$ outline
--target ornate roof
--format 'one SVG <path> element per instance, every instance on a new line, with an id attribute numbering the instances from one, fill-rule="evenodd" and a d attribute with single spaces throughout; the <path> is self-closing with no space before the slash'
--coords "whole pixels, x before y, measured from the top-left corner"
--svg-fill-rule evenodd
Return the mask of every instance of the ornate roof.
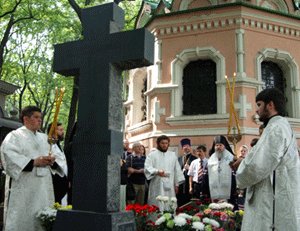
<path id="1" fill-rule="evenodd" d="M 235 0 L 227 1 L 209 0 L 204 3 L 203 1 L 191 0 L 143 0 L 143 3 L 139 12 L 138 18 L 136 23 L 136 27 L 143 27 L 157 15 L 165 15 L 170 13 L 181 12 L 185 12 L 198 9 L 220 7 L 228 5 L 233 5 L 237 4 L 252 7 L 259 9 L 281 14 L 292 16 L 300 16 L 300 0 L 266 0 L 268 1 L 260 0 Z"/>
<path id="2" fill-rule="evenodd" d="M 173 0 L 144 0 L 145 3 L 150 5 L 152 9 L 156 9 L 160 3 L 161 2 L 163 2 L 165 6 L 169 7 L 167 8 L 171 7 Z"/>

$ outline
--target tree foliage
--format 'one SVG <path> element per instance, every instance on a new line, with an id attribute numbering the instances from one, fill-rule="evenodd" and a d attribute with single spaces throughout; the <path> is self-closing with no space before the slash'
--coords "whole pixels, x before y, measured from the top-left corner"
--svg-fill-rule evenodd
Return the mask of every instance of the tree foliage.
<path id="1" fill-rule="evenodd" d="M 76 114 L 78 97 L 78 77 L 70 78 L 66 78 L 57 74 L 52 71 L 53 54 L 53 45 L 55 44 L 82 39 L 81 12 L 83 8 L 97 5 L 112 1 L 96 0 L 70 0 L 66 1 L 48 0 L 10 0 L 8 1 L 0 0 L 0 79 L 19 86 L 17 92 L 7 98 L 7 111 L 14 109 L 20 111 L 22 107 L 31 104 L 39 106 L 42 110 L 44 114 L 44 129 L 52 119 L 53 113 L 55 87 L 65 87 L 66 91 L 61 108 L 59 119 L 64 125 L 68 125 L 69 132 L 76 118 Z M 131 29 L 133 28 L 136 15 L 141 4 L 141 0 L 135 1 L 123 1 L 120 5 L 125 11 L 126 29 Z"/>

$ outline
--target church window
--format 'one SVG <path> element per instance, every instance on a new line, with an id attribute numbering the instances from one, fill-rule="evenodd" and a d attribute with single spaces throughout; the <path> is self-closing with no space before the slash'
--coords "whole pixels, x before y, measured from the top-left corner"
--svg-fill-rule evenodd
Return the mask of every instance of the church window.
<path id="1" fill-rule="evenodd" d="M 261 89 L 275 88 L 279 89 L 285 96 L 287 104 L 288 105 L 289 105 L 288 98 L 286 94 L 286 89 L 287 87 L 285 78 L 282 70 L 278 64 L 272 61 L 263 61 L 261 64 L 261 77 L 264 84 Z M 289 111 L 290 111 L 288 106 L 287 108 L 287 115 L 290 115 Z"/>
<path id="2" fill-rule="evenodd" d="M 270 61 L 265 61 L 261 63 L 262 79 L 262 80 L 264 83 L 263 89 L 270 88 L 277 88 L 283 93 L 285 93 L 286 84 L 285 81 L 283 74 L 283 72 L 277 63 Z"/>
<path id="3" fill-rule="evenodd" d="M 213 114 L 217 113 L 217 109 L 216 84 L 216 64 L 214 61 L 207 59 L 209 60 L 200 60 L 189 62 L 184 69 L 183 72 L 182 84 L 183 88 L 183 94 L 182 98 L 183 102 L 183 115 L 198 115 Z"/>
<path id="4" fill-rule="evenodd" d="M 258 92 L 264 89 L 268 88 L 275 87 L 282 91 L 286 99 L 286 106 L 287 116 L 291 118 L 300 118 L 300 114 L 299 99 L 300 95 L 299 86 L 299 82 L 298 75 L 299 77 L 298 65 L 295 60 L 296 60 L 289 52 L 281 50 L 270 48 L 265 48 L 259 52 L 256 59 L 257 63 L 257 77 L 259 81 L 263 84 L 258 88 Z"/>

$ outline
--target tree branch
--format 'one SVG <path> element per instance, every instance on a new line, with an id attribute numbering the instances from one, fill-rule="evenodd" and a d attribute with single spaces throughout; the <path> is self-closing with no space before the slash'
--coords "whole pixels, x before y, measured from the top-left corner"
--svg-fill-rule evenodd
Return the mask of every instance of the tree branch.
<path id="1" fill-rule="evenodd" d="M 2 18 L 9 14 L 11 14 L 15 12 L 18 6 L 22 1 L 23 0 L 18 0 L 20 1 L 17 1 L 15 6 L 14 6 L 12 10 L 6 12 L 1 15 L 0 14 L 0 18 Z"/>
<path id="2" fill-rule="evenodd" d="M 77 15 L 79 19 L 81 22 L 82 24 L 82 18 L 81 9 L 79 5 L 77 4 L 75 0 L 68 0 L 69 3 Z"/>

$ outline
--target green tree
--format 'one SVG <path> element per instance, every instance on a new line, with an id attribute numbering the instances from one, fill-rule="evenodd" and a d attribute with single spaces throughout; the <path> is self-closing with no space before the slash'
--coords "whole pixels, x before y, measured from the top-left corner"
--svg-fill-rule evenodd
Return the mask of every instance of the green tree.
<path id="1" fill-rule="evenodd" d="M 55 44 L 82 39 L 81 12 L 83 8 L 97 5 L 112 1 L 94 0 L 72 0 L 64 1 L 50 0 L 46 1 L 42 0 L 14 0 L 6 1 L 0 0 L 0 79 L 19 86 L 20 88 L 17 93 L 7 98 L 7 108 L 20 110 L 25 105 L 32 104 L 40 106 L 44 113 L 44 128 L 52 121 L 53 115 L 54 97 L 55 87 L 59 88 L 64 86 L 66 90 L 63 102 L 61 107 L 59 120 L 65 125 L 67 125 L 67 138 L 76 119 L 78 96 L 78 75 L 73 78 L 65 78 L 57 74 L 52 72 L 53 52 L 53 44 Z M 142 0 L 132 1 L 125 0 L 119 4 L 125 11 L 126 30 L 133 28 L 136 15 L 141 4 Z"/>

